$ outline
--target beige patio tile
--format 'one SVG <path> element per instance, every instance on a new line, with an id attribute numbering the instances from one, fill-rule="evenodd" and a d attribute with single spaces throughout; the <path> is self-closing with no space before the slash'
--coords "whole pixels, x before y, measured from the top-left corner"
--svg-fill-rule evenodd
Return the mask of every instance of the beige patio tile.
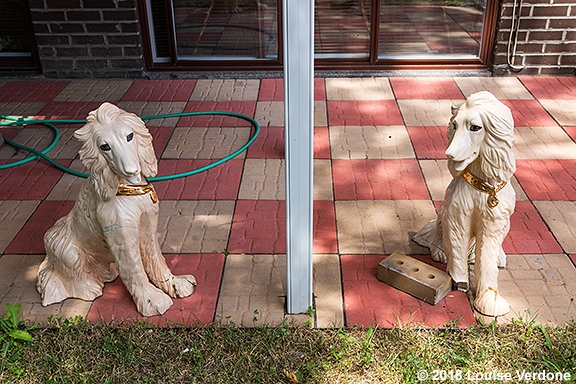
<path id="1" fill-rule="evenodd" d="M 45 255 L 5 255 L 0 258 L 0 307 L 3 315 L 6 303 L 15 304 L 21 303 L 20 318 L 30 323 L 38 323 L 42 325 L 46 325 L 48 316 L 67 318 L 78 316 L 86 317 L 93 302 L 89 302 L 77 299 L 67 299 L 60 303 L 54 304 L 44 307 L 41 304 L 41 297 L 36 288 L 37 274 L 38 268 Z"/>
<path id="2" fill-rule="evenodd" d="M 398 104 L 406 126 L 447 126 L 451 117 L 451 107 L 462 103 L 462 101 L 440 100 L 397 100 Z"/>
<path id="3" fill-rule="evenodd" d="M 533 201 L 534 204 L 547 225 L 566 253 L 576 253 L 576 228 L 573 223 L 576 223 L 576 202 L 572 201 Z"/>
<path id="4" fill-rule="evenodd" d="M 499 271 L 499 292 L 509 302 L 511 309 L 509 313 L 497 319 L 498 324 L 508 324 L 514 319 L 534 320 L 539 323 L 561 326 L 576 318 L 576 307 L 573 302 L 576 291 L 576 282 L 573 278 L 576 270 L 570 259 L 565 254 L 539 254 L 535 255 L 508 255 L 507 267 Z M 490 323 L 494 318 L 476 314 Z"/>
<path id="5" fill-rule="evenodd" d="M 382 77 L 372 77 L 368 78 L 326 78 L 326 86 L 327 100 L 394 100 L 394 95 L 388 78 Z"/>
<path id="6" fill-rule="evenodd" d="M 263 127 L 269 126 L 274 127 L 284 127 L 284 101 L 259 101 L 257 104 L 254 119 Z M 314 126 L 327 126 L 327 110 L 325 101 L 314 101 L 314 114 L 313 119 Z"/>
<path id="7" fill-rule="evenodd" d="M 47 102 L 0 102 L 0 110 L 2 115 L 17 117 L 33 117 L 37 116 L 40 111 L 46 106 Z"/>
<path id="8" fill-rule="evenodd" d="M 66 86 L 52 101 L 65 102 L 71 101 L 76 102 L 88 102 L 92 101 L 109 102 L 114 103 L 120 100 L 133 83 L 133 80 L 106 80 L 83 79 L 81 80 L 71 80 Z"/>
<path id="9" fill-rule="evenodd" d="M 40 202 L 36 200 L 26 200 L 22 201 L 14 200 L 0 200 L 0 254 L 2 254 L 30 217 L 38 206 Z"/>
<path id="10" fill-rule="evenodd" d="M 533 99 L 533 97 L 523 85 L 518 78 L 514 77 L 454 77 L 454 79 L 457 84 L 466 98 L 474 93 L 482 91 L 490 91 L 497 99 Z"/>
<path id="11" fill-rule="evenodd" d="M 170 253 L 204 253 L 223 252 L 226 248 L 233 215 L 234 201 L 184 201 L 162 200 L 160 204 L 160 209 L 158 223 L 159 241 L 163 252 Z"/>
<path id="12" fill-rule="evenodd" d="M 339 250 L 340 254 L 390 254 L 397 250 L 409 254 L 428 254 L 429 250 L 414 243 L 411 239 L 415 233 L 431 220 L 436 219 L 436 213 L 432 201 L 402 200 L 379 200 L 373 201 L 360 200 L 356 201 L 335 201 L 338 233 Z"/>
<path id="13" fill-rule="evenodd" d="M 139 116 L 152 116 L 183 112 L 186 104 L 185 102 L 148 102 L 132 101 L 130 102 L 118 102 L 118 107 Z M 178 117 L 169 117 L 171 118 L 154 119 L 146 120 L 145 122 L 148 127 L 158 127 L 162 126 L 169 127 L 175 127 L 179 119 Z"/>
<path id="14" fill-rule="evenodd" d="M 86 180 L 85 178 L 79 177 L 68 173 L 64 173 L 46 198 L 48 200 L 76 200 L 79 193 Z M 82 164 L 80 160 L 74 160 L 68 168 L 81 173 L 88 173 L 88 171 Z"/>
<path id="15" fill-rule="evenodd" d="M 260 82 L 258 79 L 201 79 L 198 80 L 190 97 L 189 101 L 256 101 L 258 97 Z"/>
<path id="16" fill-rule="evenodd" d="M 232 128 L 222 127 L 176 127 L 162 154 L 162 158 L 179 159 L 220 159 L 225 157 L 239 149 L 249 140 L 250 134 L 250 128 L 244 127 L 236 127 Z M 245 151 L 237 156 L 237 158 L 245 158 Z"/>
<path id="17" fill-rule="evenodd" d="M 548 112 L 555 119 L 557 123 L 563 126 L 572 126 L 576 125 L 576 108 L 574 108 L 574 100 L 549 100 L 543 99 L 539 101 Z"/>
<path id="18" fill-rule="evenodd" d="M 315 318 L 305 314 L 288 315 L 285 311 L 286 287 L 286 255 L 227 255 L 226 263 L 216 313 L 217 320 L 226 325 L 234 324 L 239 326 L 280 325 L 284 321 L 297 324 L 304 324 L 308 322 L 316 323 L 317 328 L 344 326 L 343 304 L 341 284 L 339 259 L 337 255 L 313 255 L 313 292 L 315 303 Z"/>
<path id="19" fill-rule="evenodd" d="M 407 131 L 404 126 L 336 126 L 329 129 L 332 157 L 335 159 L 393 159 L 414 158 L 415 154 Z"/>
<path id="20" fill-rule="evenodd" d="M 284 159 L 246 159 L 238 196 L 239 199 L 256 200 L 285 200 L 285 163 Z M 315 159 L 313 163 L 314 169 L 314 199 L 319 200 L 331 200 L 333 197 L 333 187 L 330 160 Z"/>
<path id="21" fill-rule="evenodd" d="M 561 127 L 516 127 L 515 132 L 515 139 L 514 152 L 517 159 L 576 159 L 576 145 Z"/>

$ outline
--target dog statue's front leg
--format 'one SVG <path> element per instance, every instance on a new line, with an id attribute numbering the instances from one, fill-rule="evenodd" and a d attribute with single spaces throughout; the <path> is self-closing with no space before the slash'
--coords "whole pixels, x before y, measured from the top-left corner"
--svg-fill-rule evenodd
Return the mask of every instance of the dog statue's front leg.
<path id="1" fill-rule="evenodd" d="M 142 262 L 139 241 L 139 235 L 137 227 L 129 227 L 125 224 L 112 225 L 110 231 L 104 232 L 106 240 L 115 259 L 116 265 L 119 275 L 134 301 L 139 312 L 144 316 L 153 316 L 165 313 L 171 307 L 173 303 L 170 297 L 150 283 Z"/>

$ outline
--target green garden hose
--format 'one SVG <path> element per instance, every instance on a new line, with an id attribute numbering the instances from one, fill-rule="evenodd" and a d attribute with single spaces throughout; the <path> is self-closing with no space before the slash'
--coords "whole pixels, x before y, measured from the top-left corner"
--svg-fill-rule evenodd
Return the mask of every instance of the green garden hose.
<path id="1" fill-rule="evenodd" d="M 41 151 L 18 144 L 4 137 L 4 141 L 15 148 L 27 151 L 34 154 L 21 160 L 6 164 L 0 164 L 0 170 L 18 166 L 39 158 L 46 160 L 52 165 L 65 172 L 79 177 L 88 178 L 88 174 L 75 171 L 59 164 L 46 155 L 47 153 L 54 148 L 60 138 L 60 133 L 54 124 L 59 123 L 63 123 L 67 124 L 76 123 L 84 124 L 87 120 L 67 120 L 63 119 L 47 120 L 38 120 L 34 119 L 0 115 L 0 120 L 4 119 L 5 121 L 0 121 L 0 127 L 4 127 L 30 125 L 43 125 L 53 130 L 54 134 L 54 139 L 48 147 Z M 249 122 L 253 128 L 249 139 L 242 147 L 226 156 L 205 166 L 185 172 L 171 175 L 159 176 L 151 178 L 148 181 L 159 181 L 170 180 L 189 176 L 203 172 L 222 164 L 237 156 L 244 151 L 254 142 L 260 131 L 260 125 L 253 119 L 244 115 L 231 112 L 209 111 L 202 111 L 198 112 L 186 112 L 147 116 L 141 116 L 142 120 L 162 119 L 166 118 L 207 115 L 212 115 L 229 116 L 245 120 Z"/>

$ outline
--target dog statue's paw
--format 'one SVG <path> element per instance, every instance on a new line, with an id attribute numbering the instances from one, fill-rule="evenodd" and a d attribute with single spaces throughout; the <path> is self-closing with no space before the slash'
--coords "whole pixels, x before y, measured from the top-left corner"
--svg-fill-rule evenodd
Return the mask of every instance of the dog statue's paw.
<path id="1" fill-rule="evenodd" d="M 172 306 L 173 302 L 171 298 L 166 294 L 160 290 L 155 287 L 151 286 L 140 294 L 138 298 L 134 297 L 135 302 L 138 310 L 143 316 L 154 316 L 163 314 Z"/>
<path id="2" fill-rule="evenodd" d="M 481 313 L 485 315 L 495 317 L 504 315 L 509 312 L 510 308 L 509 304 L 503 297 L 499 295 L 497 291 L 490 287 L 489 288 L 478 294 L 474 302 L 474 307 Z"/>
<path id="3" fill-rule="evenodd" d="M 171 296 L 177 298 L 182 298 L 190 296 L 194 292 L 196 285 L 196 280 L 194 276 L 190 275 L 182 275 L 180 276 L 174 276 L 172 279 L 172 285 Z"/>

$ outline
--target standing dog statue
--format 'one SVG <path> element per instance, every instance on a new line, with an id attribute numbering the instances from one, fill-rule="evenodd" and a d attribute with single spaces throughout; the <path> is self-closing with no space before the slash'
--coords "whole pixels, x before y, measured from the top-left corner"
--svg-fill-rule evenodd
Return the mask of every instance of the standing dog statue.
<path id="1" fill-rule="evenodd" d="M 514 141 L 514 123 L 510 109 L 488 92 L 473 93 L 461 106 L 453 108 L 447 135 L 450 144 L 446 151 L 448 166 L 453 178 L 446 190 L 445 197 L 437 218 L 423 227 L 413 239 L 416 243 L 430 248 L 433 260 L 447 263 L 447 270 L 459 290 L 467 291 L 469 286 L 468 263 L 470 251 L 474 253 L 476 289 L 474 305 L 479 312 L 491 316 L 501 316 L 509 311 L 509 304 L 498 292 L 498 267 L 505 267 L 506 257 L 502 248 L 503 241 L 509 230 L 511 216 L 514 211 L 516 196 L 510 181 L 515 171 L 515 159 L 512 149 Z"/>
<path id="2" fill-rule="evenodd" d="M 119 275 L 133 298 L 139 312 L 145 316 L 163 314 L 173 303 L 171 298 L 182 298 L 192 294 L 197 283 L 192 275 L 174 276 L 167 265 L 157 241 L 158 201 L 155 191 L 145 178 L 155 176 L 158 168 L 150 134 L 142 120 L 134 114 L 128 113 L 109 103 L 105 103 L 87 116 L 87 123 L 73 134 L 82 144 L 79 154 L 82 162 L 90 173 L 71 212 L 60 220 L 44 234 L 46 256 L 39 268 L 37 286 L 44 306 L 62 301 L 70 297 L 92 300 L 101 295 L 104 283 L 113 280 Z"/>

